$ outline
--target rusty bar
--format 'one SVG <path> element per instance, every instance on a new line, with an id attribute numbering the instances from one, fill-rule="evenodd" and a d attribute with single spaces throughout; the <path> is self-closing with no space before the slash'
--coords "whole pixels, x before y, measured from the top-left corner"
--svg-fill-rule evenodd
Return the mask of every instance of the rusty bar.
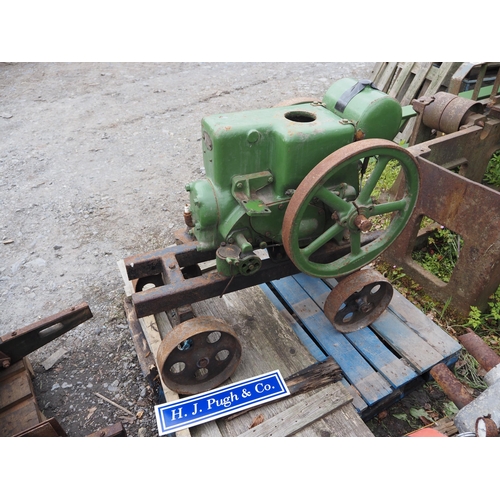
<path id="1" fill-rule="evenodd" d="M 459 336 L 458 340 L 465 348 L 478 362 L 484 370 L 488 372 L 500 363 L 500 356 L 495 353 L 481 338 L 471 330 L 469 328 L 467 333 Z"/>
<path id="2" fill-rule="evenodd" d="M 211 251 L 198 251 L 197 246 L 197 242 L 193 241 L 154 251 L 143 254 L 132 256 L 123 260 L 130 280 L 161 274 L 163 270 L 162 261 L 174 257 L 177 261 L 180 267 L 184 267 L 215 259 L 215 250 Z"/>
<path id="3" fill-rule="evenodd" d="M 455 403 L 458 408 L 461 409 L 474 400 L 473 396 L 469 393 L 465 386 L 461 383 L 444 363 L 439 363 L 430 370 L 430 374 L 442 389 L 448 398 Z"/>
<path id="4" fill-rule="evenodd" d="M 0 337 L 0 351 L 5 354 L 10 358 L 10 364 L 20 360 L 24 357 L 74 328 L 88 319 L 92 318 L 92 313 L 87 303 L 83 303 L 48 317 L 32 324 Z"/>
<path id="5" fill-rule="evenodd" d="M 257 273 L 247 276 L 238 275 L 231 278 L 224 276 L 217 272 L 212 272 L 176 283 L 172 286 L 165 285 L 132 294 L 132 302 L 139 318 L 158 313 L 218 296 L 224 293 L 228 293 L 291 275 L 299 272 L 290 260 L 279 263 L 275 263 L 266 259 Z"/>

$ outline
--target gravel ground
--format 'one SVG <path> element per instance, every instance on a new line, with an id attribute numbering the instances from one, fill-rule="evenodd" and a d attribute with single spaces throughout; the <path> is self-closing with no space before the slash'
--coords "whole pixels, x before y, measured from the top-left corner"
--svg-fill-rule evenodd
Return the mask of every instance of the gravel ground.
<path id="1" fill-rule="evenodd" d="M 203 176 L 199 125 L 202 117 L 218 112 L 262 108 L 296 96 L 322 96 L 331 84 L 341 77 L 368 78 L 374 63 L 0 63 L 0 300 L 1 317 L 0 336 L 85 301 L 89 304 L 94 317 L 29 356 L 36 374 L 34 384 L 39 406 L 47 418 L 55 417 L 70 437 L 85 436 L 120 420 L 129 436 L 157 436 L 152 395 L 141 373 L 123 309 L 124 289 L 116 262 L 126 257 L 174 244 L 173 233 L 184 225 L 182 209 L 187 199 L 185 184 Z M 59 357 L 55 365 L 46 371 L 42 363 L 56 352 Z M 125 408 L 125 412 L 103 399 L 100 395 Z"/>

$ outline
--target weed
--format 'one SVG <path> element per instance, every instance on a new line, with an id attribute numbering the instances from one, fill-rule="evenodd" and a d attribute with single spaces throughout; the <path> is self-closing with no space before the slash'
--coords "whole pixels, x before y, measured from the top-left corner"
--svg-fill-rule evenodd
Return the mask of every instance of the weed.
<path id="1" fill-rule="evenodd" d="M 420 249 L 416 250 L 412 253 L 412 258 L 420 264 L 425 269 L 433 274 L 446 283 L 448 282 L 458 259 L 463 244 L 463 240 L 460 236 L 445 228 L 441 227 L 433 232 L 433 236 L 429 236 L 427 240 L 427 245 Z"/>
<path id="2" fill-rule="evenodd" d="M 493 186 L 500 187 L 500 151 L 497 151 L 492 157 L 489 162 L 487 170 L 484 176 L 484 182 Z"/>
<path id="3" fill-rule="evenodd" d="M 465 326 L 484 333 L 493 332 L 497 334 L 500 328 L 500 288 L 499 286 L 488 302 L 488 308 L 483 312 L 474 306 L 471 306 L 470 310 Z"/>
<path id="4" fill-rule="evenodd" d="M 455 375 L 460 382 L 474 389 L 481 391 L 485 390 L 487 386 L 482 377 L 478 374 L 479 364 L 477 360 L 470 354 L 466 350 L 462 350 L 459 361 L 455 365 L 454 369 Z"/>

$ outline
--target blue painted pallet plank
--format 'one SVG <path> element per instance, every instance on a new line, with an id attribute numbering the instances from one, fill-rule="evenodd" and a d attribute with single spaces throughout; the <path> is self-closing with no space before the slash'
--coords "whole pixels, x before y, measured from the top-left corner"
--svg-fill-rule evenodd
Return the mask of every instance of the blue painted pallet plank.
<path id="1" fill-rule="evenodd" d="M 352 385 L 343 377 L 340 381 L 346 388 L 353 398 L 352 403 L 353 407 L 354 406 L 358 413 L 363 413 L 368 407 L 367 403 L 364 401 L 359 392 L 354 385 Z"/>
<path id="2" fill-rule="evenodd" d="M 290 326 L 304 346 L 305 346 L 313 357 L 319 362 L 323 361 L 328 357 L 317 345 L 311 338 L 308 333 L 304 330 L 288 311 L 267 284 L 262 284 L 260 286 L 264 293 Z M 344 378 L 340 380 L 353 397 L 352 404 L 360 414 L 369 407 L 362 398 L 356 388 L 352 385 Z"/>
<path id="3" fill-rule="evenodd" d="M 267 284 L 262 284 L 260 286 L 264 293 L 290 326 L 304 346 L 305 346 L 313 357 L 319 362 L 323 361 L 328 357 L 317 345 L 311 338 L 308 333 L 304 330 L 288 311 Z M 362 398 L 356 388 L 352 385 L 343 377 L 341 381 L 353 397 L 352 404 L 360 414 L 368 408 L 368 406 Z"/>
<path id="4" fill-rule="evenodd" d="M 371 324 L 371 328 L 375 330 L 392 348 L 408 361 L 419 374 L 421 374 L 431 369 L 435 365 L 443 361 L 442 355 L 438 352 L 408 326 L 400 321 L 396 315 L 387 309 Z"/>
<path id="5" fill-rule="evenodd" d="M 461 350 L 461 345 L 437 325 L 419 309 L 396 290 L 394 290 L 393 298 L 388 308 L 402 321 L 413 330 L 446 359 L 451 358 L 458 358 L 458 355 Z"/>
<path id="6" fill-rule="evenodd" d="M 416 371 L 405 363 L 404 361 L 393 354 L 380 340 L 370 328 L 364 328 L 363 329 L 347 334 L 347 338 L 356 348 L 391 384 L 394 388 L 398 388 L 414 380 L 418 375 Z"/>
<path id="7" fill-rule="evenodd" d="M 344 335 L 347 339 L 364 357 L 373 366 L 396 388 L 403 386 L 415 378 L 418 374 L 402 360 L 396 356 L 384 345 L 373 331 L 369 328 L 365 328 Z M 318 305 L 322 309 L 324 309 L 324 304 L 331 291 L 330 287 L 321 280 L 304 274 L 294 275 L 294 278 L 304 289 Z"/>
<path id="8" fill-rule="evenodd" d="M 386 380 L 372 368 L 369 364 L 340 332 L 336 331 L 321 310 L 302 288 L 291 276 L 271 282 L 323 349 L 334 358 L 341 368 L 348 381 L 355 386 L 367 403 L 371 405 L 390 394 L 392 390 Z"/>
<path id="9" fill-rule="evenodd" d="M 441 358 L 438 362 L 452 364 L 457 361 L 461 348 L 460 344 L 450 336 L 394 288 L 393 298 L 386 312 L 391 314 L 402 322 L 400 336 L 390 330 L 387 338 L 380 334 L 396 351 L 404 357 L 408 354 L 408 361 L 421 373 L 431 368 L 436 362 L 436 352 L 440 354 Z M 383 333 L 384 328 L 380 323 L 377 329 L 377 321 L 370 326 L 379 333 Z M 333 278 L 323 280 L 333 288 L 338 282 Z M 388 321 L 392 316 L 386 316 L 383 321 Z M 414 334 L 421 338 L 423 342 L 416 338 Z"/>
<path id="10" fill-rule="evenodd" d="M 304 330 L 288 311 L 275 294 L 266 284 L 262 284 L 260 287 L 271 302 L 276 308 L 281 315 L 290 326 L 304 346 L 305 346 L 313 357 L 319 362 L 326 360 L 328 356 L 325 354 Z"/>

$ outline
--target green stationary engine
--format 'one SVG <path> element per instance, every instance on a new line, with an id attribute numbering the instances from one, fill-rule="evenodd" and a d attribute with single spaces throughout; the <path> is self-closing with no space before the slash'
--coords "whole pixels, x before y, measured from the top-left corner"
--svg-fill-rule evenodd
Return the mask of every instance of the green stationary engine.
<path id="1" fill-rule="evenodd" d="M 399 103 L 374 87 L 370 81 L 345 78 L 334 83 L 321 100 L 299 99 L 267 109 L 217 114 L 202 119 L 203 156 L 206 178 L 192 182 L 186 186 L 191 198 L 186 210 L 190 233 L 198 242 L 198 250 L 216 250 L 218 272 L 227 276 L 253 274 L 261 268 L 261 260 L 256 249 L 281 247 L 301 272 L 320 277 L 341 276 L 352 272 L 371 262 L 392 242 L 405 226 L 416 200 L 419 183 L 418 169 L 412 156 L 392 141 L 401 127 L 402 109 Z M 347 245 L 349 249 L 345 255 L 332 261 L 318 256 L 327 244 Z M 390 176 L 399 180 L 390 192 L 380 192 L 380 179 Z M 361 234 L 376 231 L 376 236 L 368 240 Z"/>

